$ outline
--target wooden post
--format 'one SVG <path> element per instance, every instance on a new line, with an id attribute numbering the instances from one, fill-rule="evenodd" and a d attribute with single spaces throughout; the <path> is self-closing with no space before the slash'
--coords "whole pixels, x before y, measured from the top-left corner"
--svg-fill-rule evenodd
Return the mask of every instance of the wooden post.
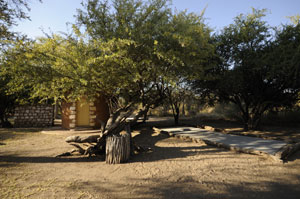
<path id="1" fill-rule="evenodd" d="M 123 131 L 118 135 L 109 135 L 106 139 L 106 163 L 109 164 L 117 164 L 124 163 L 128 161 L 130 156 L 130 147 L 131 149 L 130 140 L 130 135 L 128 132 L 124 131 Z"/>

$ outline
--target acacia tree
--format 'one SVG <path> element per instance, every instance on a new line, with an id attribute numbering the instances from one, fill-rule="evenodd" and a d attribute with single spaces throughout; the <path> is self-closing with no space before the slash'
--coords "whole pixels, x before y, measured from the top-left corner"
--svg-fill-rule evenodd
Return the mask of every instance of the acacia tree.
<path id="1" fill-rule="evenodd" d="M 114 0 L 110 5 L 108 1 L 90 0 L 85 5 L 86 11 L 79 10 L 77 18 L 79 25 L 83 26 L 90 36 L 95 39 L 99 39 L 108 40 L 114 38 L 128 39 L 135 42 L 134 48 L 130 48 L 129 55 L 135 64 L 135 70 L 130 71 L 137 74 L 136 83 L 137 93 L 140 93 L 140 99 L 144 112 L 147 112 L 150 107 L 154 108 L 161 103 L 166 94 L 166 89 L 170 87 L 170 83 L 174 85 L 181 78 L 189 73 L 194 68 L 200 68 L 204 66 L 203 62 L 207 59 L 211 52 L 211 46 L 208 41 L 210 31 L 204 23 L 201 15 L 189 14 L 185 12 L 180 12 L 176 14 L 172 14 L 167 4 L 170 1 L 164 0 L 154 0 L 146 2 L 135 0 Z"/>
<path id="2" fill-rule="evenodd" d="M 187 95 L 189 95 L 188 82 L 191 79 L 197 74 L 199 79 L 205 79 L 209 70 L 211 70 L 212 64 L 211 66 L 210 61 L 214 56 L 214 47 L 211 42 L 211 38 L 210 36 L 211 30 L 205 25 L 203 17 L 204 11 L 199 15 L 193 14 L 195 13 L 179 12 L 172 16 L 169 29 L 166 33 L 169 36 L 164 39 L 163 47 L 171 49 L 171 53 L 181 60 L 182 65 L 178 66 L 172 76 L 177 79 L 169 84 L 168 85 L 166 95 L 168 104 L 171 106 L 175 124 L 176 126 L 179 122 L 179 116 L 180 112 L 179 109 Z M 169 49 L 168 53 L 170 53 Z"/>
<path id="3" fill-rule="evenodd" d="M 100 39 L 104 41 L 108 41 L 114 39 L 125 39 L 132 42 L 128 50 L 127 58 L 133 62 L 129 68 L 123 68 L 123 73 L 115 77 L 117 82 L 123 78 L 129 78 L 132 80 L 130 84 L 131 89 L 120 89 L 122 86 L 118 88 L 121 92 L 113 92 L 107 99 L 114 102 L 120 99 L 125 100 L 125 107 L 129 104 L 132 106 L 136 103 L 142 103 L 142 107 L 135 118 L 137 118 L 148 111 L 150 107 L 153 108 L 160 104 L 165 94 L 165 87 L 166 78 L 171 76 L 165 72 L 170 68 L 169 59 L 161 54 L 159 47 L 165 27 L 168 23 L 171 12 L 167 5 L 165 0 L 158 0 L 146 2 L 131 0 L 116 0 L 111 2 L 107 1 L 91 0 L 84 4 L 86 11 L 79 10 L 77 18 L 79 25 L 85 29 L 90 37 L 95 40 Z M 130 110 L 130 109 L 119 107 L 116 110 Z M 115 108 L 111 105 L 110 111 L 114 112 Z M 108 103 L 112 105 L 117 103 Z"/>
<path id="4" fill-rule="evenodd" d="M 224 28 L 220 35 L 216 35 L 216 52 L 220 56 L 213 73 L 219 78 L 205 82 L 204 87 L 198 86 L 200 92 L 210 91 L 219 101 L 235 103 L 238 106 L 244 122 L 244 130 L 255 129 L 259 127 L 262 115 L 267 111 L 275 107 L 280 107 L 292 105 L 298 98 L 297 94 L 300 88 L 299 81 L 300 78 L 299 73 L 299 25 L 295 26 L 289 25 L 277 31 L 276 35 L 272 35 L 272 29 L 262 19 L 265 15 L 263 10 L 256 10 L 254 8 L 252 13 L 247 15 L 242 14 L 235 18 L 234 23 Z"/>
<path id="5" fill-rule="evenodd" d="M 167 87 L 177 81 L 180 75 L 179 71 L 190 71 L 189 67 L 202 67 L 200 60 L 204 58 L 209 31 L 195 15 L 189 15 L 190 20 L 181 20 L 177 22 L 172 19 L 172 14 L 165 0 L 155 0 L 147 2 L 135 0 L 114 0 L 111 4 L 107 1 L 89 0 L 85 6 L 86 11 L 79 11 L 78 18 L 78 26 L 74 25 L 74 34 L 66 37 L 54 35 L 49 38 L 42 38 L 35 42 L 24 42 L 17 45 L 8 52 L 6 62 L 6 73 L 12 75 L 13 79 L 10 83 L 11 90 L 16 91 L 26 85 L 34 87 L 30 96 L 46 99 L 51 98 L 69 100 L 75 100 L 85 95 L 92 99 L 100 95 L 104 95 L 110 105 L 111 116 L 107 122 L 103 121 L 102 133 L 95 139 L 97 143 L 96 147 L 102 147 L 108 135 L 117 134 L 124 128 L 128 116 L 135 112 L 133 123 L 150 108 L 158 106 L 165 97 Z M 141 110 L 134 110 L 137 104 L 142 104 Z M 183 53 L 190 58 L 195 58 L 188 62 Z M 191 31 L 185 33 L 184 28 Z M 83 28 L 86 33 L 80 33 Z M 203 47 L 201 51 L 197 47 Z M 177 26 L 182 28 L 173 28 Z"/>
<path id="6" fill-rule="evenodd" d="M 191 92 L 188 87 L 188 85 L 186 81 L 181 81 L 183 82 L 178 82 L 177 84 L 172 86 L 170 84 L 168 88 L 167 87 L 166 98 L 166 103 L 171 106 L 172 112 L 174 119 L 174 124 L 177 125 L 179 124 L 180 108 L 182 106 L 184 106 L 184 101 L 193 94 Z"/>

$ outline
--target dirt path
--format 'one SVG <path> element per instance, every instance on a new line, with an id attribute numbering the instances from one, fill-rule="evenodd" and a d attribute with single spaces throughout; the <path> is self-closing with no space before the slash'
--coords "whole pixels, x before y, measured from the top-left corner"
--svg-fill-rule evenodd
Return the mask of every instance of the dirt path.
<path id="1" fill-rule="evenodd" d="M 203 144 L 182 141 L 175 138 L 170 138 L 165 135 L 158 134 L 146 127 L 139 131 L 135 131 L 135 141 L 145 147 L 151 147 L 153 152 L 145 153 L 134 156 L 129 163 L 120 165 L 108 165 L 99 158 L 74 157 L 62 158 L 54 158 L 54 156 L 72 148 L 63 140 L 69 135 L 61 134 L 45 134 L 28 130 L 28 132 L 10 132 L 4 129 L 0 129 L 0 198 L 108 198 L 159 198 L 163 199 L 196 198 L 266 198 L 274 199 L 279 198 L 300 198 L 300 151 L 296 154 L 285 164 L 280 163 L 258 156 L 238 153 L 208 146 Z"/>

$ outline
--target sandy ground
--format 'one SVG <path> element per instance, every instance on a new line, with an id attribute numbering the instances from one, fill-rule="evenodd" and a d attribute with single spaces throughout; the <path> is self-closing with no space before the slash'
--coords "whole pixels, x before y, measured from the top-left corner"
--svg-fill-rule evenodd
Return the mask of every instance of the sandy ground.
<path id="1" fill-rule="evenodd" d="M 56 155 L 73 148 L 63 141 L 68 136 L 74 134 L 83 134 L 84 132 L 57 131 L 42 133 L 37 129 L 0 129 L 0 198 L 99 198 L 103 199 L 118 198 L 124 199 L 141 198 L 179 199 L 184 198 L 207 198 L 211 199 L 218 198 L 268 198 L 272 199 L 281 198 L 300 198 L 300 152 L 296 153 L 285 163 L 276 162 L 261 156 L 238 153 L 197 143 L 183 141 L 175 138 L 170 138 L 165 135 L 156 133 L 146 126 L 133 132 L 135 141 L 139 145 L 152 148 L 153 152 L 143 153 L 133 156 L 129 163 L 117 165 L 108 165 L 99 157 L 73 157 L 55 158 Z"/>

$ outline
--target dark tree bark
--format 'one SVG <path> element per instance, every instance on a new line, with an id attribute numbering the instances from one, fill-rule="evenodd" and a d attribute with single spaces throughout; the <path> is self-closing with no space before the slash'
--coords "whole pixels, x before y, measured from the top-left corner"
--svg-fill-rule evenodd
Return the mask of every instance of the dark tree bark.
<path id="1" fill-rule="evenodd" d="M 248 108 L 242 109 L 240 107 L 240 111 L 241 110 L 244 123 L 244 131 L 253 130 L 258 130 L 260 127 L 261 121 L 263 114 L 267 109 L 268 107 L 266 106 L 262 106 L 262 108 L 260 107 L 256 107 L 251 109 L 251 112 Z"/>
<path id="2" fill-rule="evenodd" d="M 172 113 L 174 118 L 174 122 L 176 126 L 177 125 L 179 124 L 179 119 L 180 111 L 179 104 L 175 102 L 174 104 L 171 100 Z"/>
<path id="3" fill-rule="evenodd" d="M 107 136 L 106 143 L 106 163 L 109 164 L 118 164 L 128 162 L 130 155 L 131 144 L 130 139 L 130 134 L 124 131 L 123 131 L 118 135 L 111 135 Z"/>
<path id="4" fill-rule="evenodd" d="M 143 123 L 145 123 L 147 119 L 148 115 L 149 108 L 147 107 L 144 112 L 143 115 Z"/>
<path id="5" fill-rule="evenodd" d="M 173 113 L 175 125 L 178 125 L 179 123 L 179 113 L 180 115 L 179 107 L 176 107 L 175 110 L 175 112 Z"/>

